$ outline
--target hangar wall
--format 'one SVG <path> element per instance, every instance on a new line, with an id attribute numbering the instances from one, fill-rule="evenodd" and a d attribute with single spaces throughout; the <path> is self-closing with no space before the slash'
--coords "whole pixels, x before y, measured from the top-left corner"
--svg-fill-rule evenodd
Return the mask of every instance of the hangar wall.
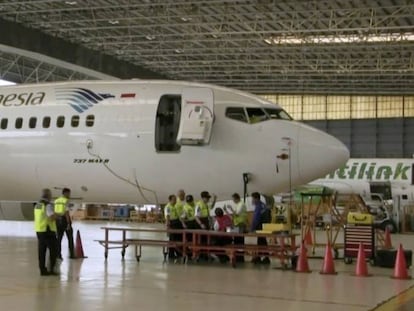
<path id="1" fill-rule="evenodd" d="M 321 120 L 305 121 L 303 122 L 324 131 L 334 136 L 346 144 L 351 153 L 351 157 L 356 158 L 366 157 L 371 158 L 412 158 L 414 154 L 414 118 L 384 118 L 382 119 L 367 119 L 333 120 Z"/>
<path id="2" fill-rule="evenodd" d="M 263 95 L 266 99 L 278 103 L 295 119 L 327 132 L 345 143 L 351 152 L 351 157 L 359 158 L 363 157 L 376 158 L 412 158 L 414 154 L 414 96 L 352 95 L 290 95 Z"/>

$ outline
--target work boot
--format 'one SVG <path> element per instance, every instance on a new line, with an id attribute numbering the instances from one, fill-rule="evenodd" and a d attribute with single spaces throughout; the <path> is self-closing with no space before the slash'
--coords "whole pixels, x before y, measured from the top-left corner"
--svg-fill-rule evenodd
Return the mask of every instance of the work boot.
<path id="1" fill-rule="evenodd" d="M 47 276 L 51 274 L 45 269 L 46 270 L 41 270 L 40 275 L 43 276 Z"/>

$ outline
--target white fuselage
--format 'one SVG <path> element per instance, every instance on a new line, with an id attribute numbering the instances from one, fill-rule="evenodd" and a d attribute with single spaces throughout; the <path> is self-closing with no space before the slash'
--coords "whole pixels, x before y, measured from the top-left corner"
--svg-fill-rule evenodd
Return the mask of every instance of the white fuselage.
<path id="1" fill-rule="evenodd" d="M 321 184 L 335 189 L 341 193 L 357 193 L 366 196 L 372 193 L 384 192 L 385 197 L 391 198 L 399 195 L 402 201 L 414 201 L 413 169 L 414 159 L 386 159 L 362 158 L 360 159 L 349 159 L 347 163 L 342 167 L 322 178 L 312 182 L 312 184 Z"/>
<path id="2" fill-rule="evenodd" d="M 232 90 L 209 85 L 171 81 L 136 81 L 88 82 L 72 82 L 14 86 L 0 88 L 0 154 L 0 200 L 37 200 L 42 188 L 51 188 L 56 196 L 64 186 L 72 189 L 72 196 L 86 202 L 125 203 L 150 203 L 165 202 L 168 195 L 182 188 L 198 197 L 201 190 L 207 190 L 226 200 L 233 192 L 243 192 L 243 173 L 250 173 L 249 191 L 258 191 L 269 194 L 287 190 L 291 186 L 305 183 L 324 175 L 343 164 L 348 158 L 348 152 L 344 145 L 329 135 L 291 120 L 274 119 L 256 123 L 242 122 L 226 117 L 226 107 L 276 107 L 255 96 Z M 157 151 L 155 145 L 155 134 L 158 123 L 157 110 L 162 97 L 166 95 L 182 96 L 189 88 L 192 94 L 190 99 L 182 98 L 182 119 L 200 110 L 193 108 L 203 102 L 203 89 L 213 94 L 214 119 L 206 144 L 181 145 L 178 151 Z M 277 156 L 289 153 L 291 158 L 284 160 Z M 50 127 L 44 126 L 45 118 L 50 117 Z M 195 110 L 184 116 L 188 107 Z M 78 117 L 80 125 L 74 126 Z"/>

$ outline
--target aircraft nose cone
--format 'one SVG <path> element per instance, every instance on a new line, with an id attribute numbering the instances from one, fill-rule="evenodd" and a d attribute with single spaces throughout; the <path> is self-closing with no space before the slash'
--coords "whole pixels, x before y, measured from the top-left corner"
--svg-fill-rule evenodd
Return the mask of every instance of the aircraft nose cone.
<path id="1" fill-rule="evenodd" d="M 299 174 L 302 180 L 306 180 L 309 182 L 324 176 L 346 163 L 349 158 L 349 151 L 345 145 L 333 136 L 319 130 L 309 127 L 305 127 L 300 130 L 299 137 L 298 153 L 299 169 Z"/>

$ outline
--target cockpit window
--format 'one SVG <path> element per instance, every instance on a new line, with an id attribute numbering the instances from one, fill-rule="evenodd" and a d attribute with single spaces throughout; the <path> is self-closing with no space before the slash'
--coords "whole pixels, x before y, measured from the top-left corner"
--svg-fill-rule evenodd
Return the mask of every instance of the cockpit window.
<path id="1" fill-rule="evenodd" d="M 292 120 L 292 119 L 288 113 L 282 109 L 276 108 L 266 108 L 264 109 L 271 119 L 279 119 L 288 120 Z"/>
<path id="2" fill-rule="evenodd" d="M 228 107 L 226 110 L 226 117 L 230 118 L 231 119 L 247 123 L 248 122 L 244 108 L 240 107 Z"/>
<path id="3" fill-rule="evenodd" d="M 246 108 L 247 113 L 249 118 L 249 122 L 253 124 L 256 123 L 265 121 L 270 119 L 268 115 L 266 114 L 262 108 Z"/>

